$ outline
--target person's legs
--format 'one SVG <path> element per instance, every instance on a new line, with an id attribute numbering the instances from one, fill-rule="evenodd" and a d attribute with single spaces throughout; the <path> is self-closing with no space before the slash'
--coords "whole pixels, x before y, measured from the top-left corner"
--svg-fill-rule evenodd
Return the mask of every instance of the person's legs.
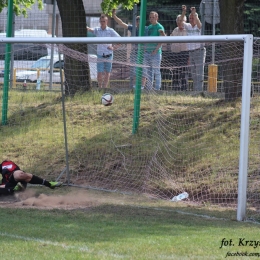
<path id="1" fill-rule="evenodd" d="M 133 88 L 137 87 L 136 86 L 137 78 L 138 80 L 138 82 L 142 84 L 141 87 L 141 89 L 144 89 L 146 84 L 146 76 L 148 72 L 146 68 L 143 68 L 139 66 L 137 66 L 133 69 L 135 69 L 135 76 L 133 78 L 133 83 L 134 81 Z M 141 80 L 139 79 L 142 78 Z"/>
<path id="2" fill-rule="evenodd" d="M 136 67 L 137 61 L 137 51 L 135 47 L 133 45 L 132 47 L 133 49 L 131 50 L 130 55 L 130 87 L 134 87 L 135 85 L 136 80 L 136 76 L 137 66 Z"/>
<path id="3" fill-rule="evenodd" d="M 107 88 L 108 86 L 109 81 L 110 77 L 110 73 L 108 72 L 104 72 L 104 85 L 103 83 L 104 88 Z"/>
<path id="4" fill-rule="evenodd" d="M 146 79 L 147 81 L 146 77 L 142 77 L 142 88 L 145 88 L 146 84 Z"/>
<path id="5" fill-rule="evenodd" d="M 161 86 L 161 75 L 160 68 L 162 56 L 160 53 L 150 56 L 152 57 L 152 68 L 153 74 L 152 72 L 152 78 L 153 80 L 153 75 L 154 73 L 155 79 L 155 88 L 156 90 L 160 90 Z"/>
<path id="6" fill-rule="evenodd" d="M 147 84 L 147 89 L 150 90 L 152 89 L 153 83 L 153 77 L 154 77 L 152 68 L 151 65 L 152 67 L 151 58 L 151 53 L 147 53 L 147 51 L 144 55 L 144 65 L 147 66 L 147 67 L 143 69 L 143 78 L 145 78 L 147 83 L 146 86 Z"/>
<path id="7" fill-rule="evenodd" d="M 58 187 L 62 185 L 62 183 L 58 182 L 52 182 L 46 181 L 46 180 L 34 175 L 33 174 L 24 172 L 20 170 L 18 170 L 13 173 L 13 178 L 17 185 L 18 182 L 24 182 L 32 184 L 37 184 L 46 186 L 53 189 L 53 188 Z M 12 183 L 12 179 L 10 177 L 10 183 Z"/>
<path id="8" fill-rule="evenodd" d="M 185 91 L 187 90 L 187 86 L 186 71 L 186 67 L 182 67 L 181 70 L 181 75 L 180 73 L 181 82 L 180 80 L 181 86 L 181 91 Z"/>
<path id="9" fill-rule="evenodd" d="M 103 72 L 98 72 L 97 75 L 98 85 L 101 89 L 102 88 L 103 82 Z"/>
<path id="10" fill-rule="evenodd" d="M 104 85 L 103 83 L 104 88 L 107 88 L 109 83 L 110 76 L 112 69 L 112 65 L 113 55 L 111 56 L 107 58 L 106 57 L 107 62 L 104 62 Z"/>
<path id="11" fill-rule="evenodd" d="M 0 195 L 10 195 L 14 193 L 14 192 L 13 188 L 4 188 L 0 187 Z"/>
<path id="12" fill-rule="evenodd" d="M 187 89 L 187 78 L 186 78 L 188 61 L 189 57 L 189 53 L 186 51 L 184 51 L 180 53 L 181 57 L 181 62 L 180 64 L 181 68 L 180 75 L 181 89 L 182 91 L 186 91 Z"/>
<path id="13" fill-rule="evenodd" d="M 102 88 L 103 82 L 104 66 L 103 57 L 101 55 L 97 55 L 97 75 L 98 85 L 101 89 Z"/>
<path id="14" fill-rule="evenodd" d="M 175 63 L 177 67 L 176 70 L 176 79 L 177 83 L 176 81 L 177 89 L 175 90 L 181 90 L 181 80 L 182 64 L 183 64 L 182 60 L 182 56 L 180 52 L 178 53 L 176 53 L 175 58 L 176 58 L 176 62 Z"/>
<path id="15" fill-rule="evenodd" d="M 134 75 L 136 74 L 134 72 L 136 68 L 131 66 L 130 67 L 130 87 L 134 87 L 135 86 L 136 78 Z"/>
<path id="16" fill-rule="evenodd" d="M 190 70 L 191 75 L 193 82 L 193 91 L 196 91 L 197 89 L 197 82 L 196 69 L 196 65 L 194 59 L 194 51 L 191 51 L 189 54 Z"/>
<path id="17" fill-rule="evenodd" d="M 146 68 L 144 68 L 136 67 L 135 70 L 135 74 L 136 76 L 134 78 L 134 83 L 133 88 L 135 88 L 137 83 L 137 78 L 139 83 L 142 83 L 141 84 L 141 89 L 144 89 L 146 85 L 146 78 L 145 74 L 146 76 L 148 72 Z M 141 78 L 141 82 L 140 81 L 140 77 Z"/>
<path id="18" fill-rule="evenodd" d="M 203 91 L 203 88 L 200 81 L 201 76 L 199 74 L 201 70 L 200 68 L 201 66 L 200 61 L 201 63 L 200 54 L 200 50 L 196 50 L 195 52 L 194 50 L 193 60 L 194 58 L 194 69 L 195 67 L 194 73 L 195 83 L 194 87 L 195 91 Z"/>
<path id="19" fill-rule="evenodd" d="M 2 186 L 5 187 L 3 188 L 10 189 L 11 192 L 16 191 L 23 191 L 25 190 L 27 186 L 27 182 L 24 181 L 18 182 L 14 180 L 13 175 L 12 178 L 9 180 L 11 181 Z"/>
<path id="20" fill-rule="evenodd" d="M 206 48 L 203 48 L 199 50 L 198 63 L 198 82 L 199 86 L 198 88 L 202 90 L 200 91 L 204 91 L 204 69 L 206 54 Z"/>
<path id="21" fill-rule="evenodd" d="M 204 81 L 204 66 L 206 53 L 206 49 L 204 47 L 203 49 L 199 49 L 192 52 L 193 62 L 194 66 L 192 66 L 193 68 L 193 73 L 192 71 L 193 77 L 192 75 L 194 82 L 194 90 L 197 91 L 203 91 Z"/>
<path id="22" fill-rule="evenodd" d="M 2 185 L 1 184 L 0 190 L 0 194 L 8 195 L 13 194 L 14 191 L 24 191 L 26 189 L 27 183 L 23 181 L 21 183 L 15 180 L 14 177 L 13 173 L 9 176 L 8 180 L 9 181 Z M 15 170 L 18 172 L 21 170 Z M 18 166 L 17 168 L 19 168 Z"/>
<path id="23" fill-rule="evenodd" d="M 147 77 L 146 75 L 147 83 L 147 89 L 150 90 L 153 88 L 153 84 L 154 74 L 153 70 L 151 66 L 150 65 L 147 69 Z"/>
<path id="24" fill-rule="evenodd" d="M 12 174 L 14 181 L 15 179 L 15 182 L 25 181 L 25 182 L 29 183 L 31 180 L 33 176 L 31 173 L 25 173 L 24 171 L 20 170 L 16 170 L 15 172 L 14 170 L 13 176 Z M 12 182 L 11 179 L 12 181 L 12 176 L 10 179 L 10 182 Z"/>
<path id="25" fill-rule="evenodd" d="M 177 57 L 178 53 L 172 52 L 169 55 L 169 59 L 171 62 L 171 68 L 170 73 L 171 71 L 171 78 L 172 90 L 178 90 L 179 81 L 178 76 L 178 61 Z"/>

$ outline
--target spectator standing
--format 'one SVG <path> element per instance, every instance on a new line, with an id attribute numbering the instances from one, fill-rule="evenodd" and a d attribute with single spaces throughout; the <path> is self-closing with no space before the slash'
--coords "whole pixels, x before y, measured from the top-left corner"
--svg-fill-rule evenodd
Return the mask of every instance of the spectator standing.
<path id="1" fill-rule="evenodd" d="M 145 72 L 144 74 L 148 80 L 147 85 L 147 89 L 151 90 L 153 86 L 153 81 L 155 77 L 155 88 L 156 90 L 160 90 L 161 86 L 161 75 L 160 68 L 162 57 L 162 43 L 148 43 L 145 47 L 145 52 L 144 57 L 145 65 L 149 67 L 144 70 Z M 165 31 L 163 26 L 157 21 L 159 17 L 157 12 L 152 11 L 151 13 L 150 11 L 149 18 L 150 24 L 147 29 L 147 32 L 148 36 L 166 36 L 164 31 Z"/>
<path id="2" fill-rule="evenodd" d="M 123 22 L 116 14 L 116 9 L 113 9 L 112 14 L 112 16 L 117 23 L 125 29 L 126 29 L 132 33 L 133 29 L 133 25 L 130 25 Z M 139 36 L 139 30 L 140 16 L 137 16 L 136 19 L 136 35 L 134 36 Z"/>
<path id="3" fill-rule="evenodd" d="M 189 60 L 192 78 L 193 80 L 193 90 L 196 91 L 203 91 L 204 79 L 204 67 L 206 54 L 206 50 L 203 44 L 199 43 L 188 43 L 189 53 Z M 195 7 L 191 7 L 191 12 L 189 16 L 189 23 L 184 22 L 184 26 L 187 31 L 187 36 L 197 36 L 201 35 L 201 31 L 202 25 L 198 17 Z M 183 19 L 186 14 L 187 7 L 184 5 L 182 5 L 182 12 L 181 19 Z"/>
<path id="4" fill-rule="evenodd" d="M 97 66 L 97 75 L 98 85 L 101 89 L 102 87 L 107 88 L 110 77 L 111 72 L 112 70 L 113 52 L 117 47 L 119 45 L 114 45 L 107 43 L 103 43 L 105 44 L 98 44 L 97 47 L 97 59 L 98 57 Z M 87 27 L 87 30 L 91 32 L 98 37 L 120 37 L 120 35 L 113 29 L 107 26 L 108 22 L 108 17 L 105 15 L 101 15 L 100 20 L 101 27 L 91 28 Z"/>
<path id="5" fill-rule="evenodd" d="M 137 62 L 138 44 L 133 44 L 132 47 L 130 55 L 130 60 L 131 64 L 130 69 L 130 73 L 131 81 L 134 82 L 135 82 L 136 76 L 135 76 L 137 72 L 136 69 L 136 67 L 132 66 L 132 64 L 136 64 Z M 133 25 L 130 25 L 123 22 L 116 14 L 116 9 L 113 9 L 112 14 L 112 16 L 117 23 L 125 29 L 126 29 L 132 33 L 133 31 Z M 137 16 L 136 19 L 136 29 L 135 31 L 136 35 L 134 36 L 139 36 L 139 32 L 140 16 Z M 143 89 L 146 83 L 146 79 L 144 76 L 142 79 L 142 89 Z M 146 31 L 147 27 L 147 25 L 145 28 Z M 135 87 L 135 85 L 132 86 Z"/>
<path id="6" fill-rule="evenodd" d="M 172 57 L 171 56 L 173 66 L 177 66 L 177 67 L 173 76 L 173 80 L 172 83 L 175 90 L 187 90 L 186 68 L 187 68 L 189 56 L 188 45 L 187 43 L 172 43 L 171 45 Z M 184 21 L 185 23 L 187 19 L 185 15 L 182 19 L 181 16 L 182 15 L 178 15 L 176 19 L 177 26 L 172 32 L 169 36 L 187 36 L 187 31 L 184 26 Z"/>

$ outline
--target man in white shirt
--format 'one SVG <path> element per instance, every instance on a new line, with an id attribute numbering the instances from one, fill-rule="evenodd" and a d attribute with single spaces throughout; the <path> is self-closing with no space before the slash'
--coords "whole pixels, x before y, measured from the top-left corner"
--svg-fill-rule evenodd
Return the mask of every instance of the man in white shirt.
<path id="1" fill-rule="evenodd" d="M 103 44 L 98 44 L 97 47 L 97 55 L 98 59 L 97 66 L 97 75 L 98 85 L 101 89 L 102 87 L 107 88 L 110 77 L 110 76 L 112 69 L 113 52 L 116 48 L 116 47 L 109 43 L 105 43 Z M 92 33 L 98 37 L 120 37 L 120 35 L 113 29 L 107 26 L 108 22 L 108 17 L 105 15 L 101 15 L 100 20 L 101 27 L 91 28 L 87 27 L 87 30 L 92 32 Z"/>
<path id="2" fill-rule="evenodd" d="M 206 50 L 203 44 L 199 43 L 188 43 L 189 53 L 189 62 L 191 66 L 191 71 L 193 82 L 193 90 L 196 91 L 203 91 L 204 79 L 204 67 L 206 55 Z M 187 36 L 197 36 L 201 35 L 201 29 L 202 25 L 198 17 L 195 7 L 191 7 L 191 12 L 189 16 L 189 22 L 191 23 L 184 23 L 185 28 L 187 31 Z M 183 5 L 182 8 L 182 13 L 181 18 L 183 19 L 186 14 L 186 9 L 187 9 L 185 5 Z"/>
<path id="3" fill-rule="evenodd" d="M 189 56 L 188 45 L 187 43 L 172 43 L 171 46 L 172 56 L 171 54 L 172 65 L 178 68 L 174 69 L 174 73 L 172 83 L 174 91 L 175 90 L 187 90 L 187 86 L 186 71 L 188 63 Z M 187 36 L 187 31 L 184 26 L 184 21 L 185 23 L 187 19 L 185 15 L 182 21 L 181 15 L 178 15 L 176 19 L 177 26 L 172 32 L 169 36 Z"/>

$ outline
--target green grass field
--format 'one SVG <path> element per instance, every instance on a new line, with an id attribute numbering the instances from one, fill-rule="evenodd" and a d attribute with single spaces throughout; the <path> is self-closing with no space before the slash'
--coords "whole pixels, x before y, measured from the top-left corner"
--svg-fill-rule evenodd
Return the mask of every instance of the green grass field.
<path id="1" fill-rule="evenodd" d="M 207 203 L 175 203 L 139 195 L 128 195 L 74 188 L 65 186 L 57 190 L 51 190 L 45 187 L 30 187 L 19 198 L 11 197 L 0 197 L 0 219 L 1 223 L 0 238 L 2 259 L 216 259 L 260 259 L 257 255 L 260 251 L 259 223 L 236 222 L 236 208 Z M 189 167 L 183 168 L 194 182 L 180 180 L 181 184 L 188 189 L 190 194 L 197 192 L 196 186 L 200 177 L 199 173 L 205 169 L 217 169 L 206 173 L 213 175 L 203 184 L 219 195 L 229 187 L 237 187 L 236 178 L 217 173 L 219 159 L 211 155 L 211 148 L 207 146 L 208 142 L 215 145 L 215 150 L 222 156 L 221 167 L 230 169 L 236 173 L 238 152 L 230 154 L 230 147 L 238 147 L 238 135 L 240 112 L 240 101 L 230 103 L 226 103 L 201 97 L 181 96 L 163 96 L 159 97 L 160 113 L 170 122 L 185 115 L 184 110 L 190 110 L 191 118 L 186 121 L 192 124 L 189 130 L 187 124 L 176 130 L 176 143 L 183 141 L 186 147 L 193 146 L 197 141 L 192 138 L 194 129 L 206 129 L 200 140 L 206 155 L 193 153 L 194 163 Z M 30 172 L 36 171 L 37 175 L 49 178 L 57 177 L 64 167 L 64 142 L 61 106 L 59 93 L 41 92 L 20 92 L 10 91 L 8 125 L 0 127 L 0 136 L 1 158 L 8 156 Z M 70 166 L 75 169 L 77 165 L 93 154 L 98 158 L 107 148 L 103 141 L 111 138 L 110 132 L 106 131 L 109 127 L 113 130 L 115 140 L 119 143 L 126 143 L 131 135 L 133 100 L 133 93 L 117 94 L 117 102 L 110 109 L 100 106 L 100 91 L 93 94 L 76 95 L 73 99 L 67 98 L 66 102 L 69 134 L 75 138 L 69 140 L 70 151 Z M 138 152 L 140 158 L 150 153 L 150 149 L 158 140 L 151 140 L 157 114 L 156 107 L 151 109 L 149 95 L 143 95 L 141 113 L 140 134 L 132 141 L 133 153 Z M 256 98 L 253 104 L 254 115 L 250 121 L 254 129 L 253 136 L 258 137 L 258 103 Z M 94 160 L 78 168 L 83 171 L 94 172 L 96 166 Z M 139 151 L 139 145 L 146 142 L 149 137 L 149 145 Z M 252 157 L 256 168 L 260 154 Z M 247 256 L 230 256 L 234 253 L 247 253 Z M 217 177 L 223 186 L 214 185 Z M 161 182 L 161 190 L 170 188 Z M 258 142 L 251 144 L 258 152 Z M 246 244 L 246 240 L 255 242 L 254 246 Z M 71 177 L 75 178 L 79 172 L 74 170 Z M 88 129 L 90 134 L 86 138 L 86 126 L 93 129 Z M 105 170 L 96 174 L 111 174 Z M 209 128 L 204 122 L 213 121 Z M 191 159 L 187 153 L 186 161 Z M 136 160 L 135 165 L 142 163 Z M 254 167 L 249 170 L 254 173 Z"/>
<path id="2" fill-rule="evenodd" d="M 24 199 L 22 203 L 14 199 L 0 203 L 2 207 L 0 211 L 1 227 L 0 235 L 2 259 L 147 259 L 224 259 L 228 252 L 235 252 L 260 253 L 259 245 L 255 248 L 249 245 L 238 244 L 240 239 L 259 241 L 259 225 L 254 223 L 235 222 L 235 210 L 205 207 L 195 207 L 191 205 L 148 199 L 141 196 L 132 196 L 93 191 L 80 190 L 67 187 L 49 192 L 47 188 L 37 188 L 29 187 L 29 189 L 39 195 L 38 199 Z M 236 257 L 230 257 L 230 259 L 259 259 L 251 256 L 246 258 Z M 225 237 L 225 243 L 232 241 L 232 246 L 223 246 L 222 241 Z M 48 195 L 41 198 L 41 193 Z"/>

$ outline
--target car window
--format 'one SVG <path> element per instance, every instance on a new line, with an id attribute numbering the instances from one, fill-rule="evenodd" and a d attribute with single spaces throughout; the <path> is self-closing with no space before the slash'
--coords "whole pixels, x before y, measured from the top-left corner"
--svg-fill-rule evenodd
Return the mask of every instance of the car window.
<path id="1" fill-rule="evenodd" d="M 62 59 L 60 62 L 58 61 L 55 63 L 54 64 L 53 68 L 56 69 L 62 68 L 63 70 L 64 66 L 64 62 Z"/>
<path id="2" fill-rule="evenodd" d="M 50 65 L 50 59 L 40 59 L 38 60 L 33 64 L 31 68 L 34 69 L 47 69 Z"/>
<path id="3" fill-rule="evenodd" d="M 48 55 L 48 51 L 46 46 L 35 44 L 30 44 L 14 43 L 16 44 L 12 44 L 12 51 L 14 59 L 15 60 L 37 60 L 40 58 Z M 3 60 L 5 59 L 5 48 L 6 48 L 5 44 L 0 43 L 0 59 Z"/>

